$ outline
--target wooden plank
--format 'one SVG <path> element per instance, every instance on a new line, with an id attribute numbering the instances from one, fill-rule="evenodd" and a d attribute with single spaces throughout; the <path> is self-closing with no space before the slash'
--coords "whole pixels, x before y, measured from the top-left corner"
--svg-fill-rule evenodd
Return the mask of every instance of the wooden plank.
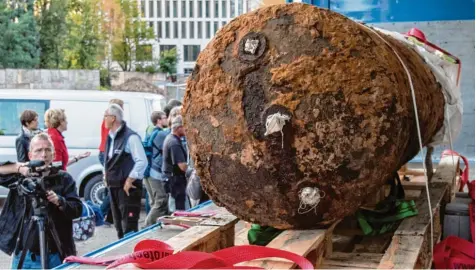
<path id="1" fill-rule="evenodd" d="M 249 229 L 247 228 L 243 228 L 235 234 L 235 241 L 234 245 L 236 246 L 243 245 L 247 245 L 249 244 L 248 239 L 248 233 Z"/>
<path id="2" fill-rule="evenodd" d="M 429 249 L 430 244 L 429 240 L 430 236 L 430 211 L 428 207 L 426 189 L 421 194 L 419 200 L 415 203 L 419 212 L 417 216 L 408 218 L 402 221 L 395 233 L 393 238 L 382 259 L 378 267 L 379 269 L 426 268 L 431 264 L 431 253 Z M 445 182 L 434 182 L 430 184 L 430 198 L 433 217 L 434 229 L 434 235 L 439 236 L 441 232 L 439 213 L 441 204 L 447 196 L 448 190 L 448 184 Z"/>
<path id="3" fill-rule="evenodd" d="M 220 209 L 220 214 L 218 214 L 213 217 L 209 218 L 202 222 L 198 226 L 194 226 L 171 238 L 166 241 L 168 243 L 173 247 L 175 252 L 178 252 L 188 250 L 211 252 L 224 248 L 234 246 L 234 226 L 239 220 L 233 215 L 229 214 L 226 210 Z"/>
<path id="4" fill-rule="evenodd" d="M 425 188 L 417 202 L 418 216 L 407 218 L 400 225 L 395 234 L 389 247 L 386 251 L 378 267 L 380 269 L 423 268 L 427 268 L 431 267 L 432 253 L 430 249 L 430 212 L 427 201 L 427 194 Z M 456 157 L 444 157 L 440 162 L 434 175 L 430 188 L 431 211 L 433 215 L 434 235 L 433 244 L 437 243 L 441 235 L 440 206 L 450 201 L 455 188 L 456 178 L 458 171 L 459 164 Z"/>
<path id="5" fill-rule="evenodd" d="M 313 230 L 288 230 L 284 231 L 269 243 L 267 246 L 273 248 L 289 251 L 302 256 L 306 257 L 310 256 L 315 261 L 318 266 L 321 263 L 322 259 L 326 252 L 332 252 L 332 246 L 328 247 L 332 244 L 332 231 L 336 223 L 327 229 Z M 248 266 L 259 267 L 267 269 L 291 269 L 296 266 L 292 262 L 278 258 L 271 258 L 269 259 L 261 259 L 239 264 L 241 266 Z M 315 252 L 315 254 L 310 254 L 311 252 Z"/>
<path id="6" fill-rule="evenodd" d="M 430 224 L 430 213 L 427 200 L 426 189 L 421 194 L 419 199 L 416 201 L 416 205 L 418 212 L 417 216 L 407 218 L 404 220 L 402 222 L 394 234 L 399 235 L 424 235 L 427 229 Z M 441 203 L 445 197 L 448 190 L 448 185 L 445 183 L 431 183 L 429 188 L 430 190 L 430 198 L 431 204 L 432 214 L 435 215 Z"/>
<path id="7" fill-rule="evenodd" d="M 191 250 L 211 252 L 217 250 L 218 246 L 219 246 L 218 242 L 221 235 L 221 231 L 219 227 L 211 226 L 194 226 L 167 240 L 166 242 L 171 245 L 176 253 L 182 251 Z"/>
<path id="8" fill-rule="evenodd" d="M 384 234 L 375 236 L 363 236 L 361 241 L 355 244 L 354 247 L 353 252 L 358 253 L 379 253 L 383 254 L 386 250 L 392 240 L 393 233 L 388 233 Z"/>
<path id="9" fill-rule="evenodd" d="M 402 181 L 402 186 L 403 186 L 405 191 L 410 190 L 420 190 L 426 186 L 424 185 L 426 185 L 424 181 Z"/>
<path id="10" fill-rule="evenodd" d="M 332 255 L 326 258 L 320 268 L 325 269 L 340 269 L 344 268 L 361 269 L 376 269 L 379 263 L 382 258 L 382 254 L 376 253 L 352 253 L 334 252 Z"/>
<path id="11" fill-rule="evenodd" d="M 415 269 L 418 258 L 421 248 L 423 245 L 423 236 L 415 236 L 397 235 L 393 237 L 393 238 L 391 243 L 379 264 L 377 267 L 379 269 Z"/>

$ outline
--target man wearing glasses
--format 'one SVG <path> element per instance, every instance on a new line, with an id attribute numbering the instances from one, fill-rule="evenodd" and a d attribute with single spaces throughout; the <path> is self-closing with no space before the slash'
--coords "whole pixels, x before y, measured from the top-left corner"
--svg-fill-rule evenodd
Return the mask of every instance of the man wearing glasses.
<path id="1" fill-rule="evenodd" d="M 104 119 L 105 125 L 109 132 L 105 147 L 104 164 L 104 173 L 106 182 L 109 189 L 111 204 L 111 209 L 116 230 L 119 239 L 123 238 L 126 233 L 138 231 L 138 222 L 140 213 L 142 193 L 142 181 L 148 162 L 140 137 L 137 133 L 128 128 L 126 123 L 123 119 L 123 111 L 121 107 L 116 104 L 110 104 L 104 115 Z"/>

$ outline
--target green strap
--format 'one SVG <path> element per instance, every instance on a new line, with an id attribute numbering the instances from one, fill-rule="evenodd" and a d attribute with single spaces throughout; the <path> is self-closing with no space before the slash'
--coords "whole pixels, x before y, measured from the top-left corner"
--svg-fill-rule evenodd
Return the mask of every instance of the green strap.
<path id="1" fill-rule="evenodd" d="M 391 212 L 384 214 L 370 211 L 360 210 L 355 214 L 357 218 L 360 226 L 365 235 L 376 235 L 386 233 L 395 229 L 398 225 L 400 220 L 407 218 L 407 217 L 416 216 L 418 213 L 415 202 L 413 200 L 409 201 L 397 200 L 395 212 Z"/>
<path id="2" fill-rule="evenodd" d="M 252 223 L 251 228 L 248 232 L 248 238 L 249 244 L 254 245 L 256 245 L 265 246 L 281 233 L 283 230 L 276 229 L 272 227 L 266 226 L 261 226 L 257 224 L 253 224 Z"/>
<path id="3" fill-rule="evenodd" d="M 360 226 L 365 235 L 376 235 L 386 233 L 396 229 L 400 220 L 417 215 L 418 213 L 414 200 L 408 201 L 403 200 L 405 196 L 403 187 L 401 184 L 400 179 L 397 173 L 395 173 L 388 181 L 391 187 L 389 195 L 381 202 L 377 204 L 376 208 L 372 210 L 366 209 L 362 209 L 357 212 L 356 215 Z"/>

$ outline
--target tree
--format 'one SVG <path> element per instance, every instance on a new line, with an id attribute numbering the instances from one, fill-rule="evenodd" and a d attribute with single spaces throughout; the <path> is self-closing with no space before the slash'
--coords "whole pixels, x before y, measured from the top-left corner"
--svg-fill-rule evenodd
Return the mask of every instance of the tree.
<path id="1" fill-rule="evenodd" d="M 36 0 L 36 9 L 38 12 L 36 17 L 39 28 L 40 38 L 40 46 L 41 50 L 40 65 L 41 68 L 60 68 L 64 58 L 64 54 L 65 40 L 67 39 L 68 29 L 66 21 L 66 16 L 67 16 L 70 4 L 70 0 Z"/>
<path id="2" fill-rule="evenodd" d="M 109 0 L 107 1 L 102 1 L 101 4 L 102 21 L 101 22 L 102 38 L 103 42 L 102 51 L 100 55 L 100 59 L 104 60 L 103 65 L 104 68 L 100 70 L 100 74 L 101 86 L 106 89 L 110 89 L 112 77 L 111 79 L 112 59 L 111 60 L 112 51 L 112 45 L 119 42 L 122 32 L 123 18 L 120 0 Z"/>
<path id="3" fill-rule="evenodd" d="M 39 36 L 35 20 L 33 14 L 33 0 L 28 0 L 22 3 L 10 3 L 8 6 L 4 1 L 0 1 L 0 68 L 34 68 L 38 66 L 40 54 L 39 45 Z"/>
<path id="4" fill-rule="evenodd" d="M 175 48 L 161 52 L 160 59 L 159 58 L 160 71 L 167 74 L 169 76 L 173 76 L 177 71 L 176 67 L 178 58 L 176 48 Z"/>
<path id="5" fill-rule="evenodd" d="M 122 12 L 122 31 L 120 35 L 120 39 L 113 44 L 112 53 L 113 59 L 118 62 L 123 71 L 131 71 L 135 60 L 137 56 L 136 51 L 137 48 L 144 43 L 154 38 L 153 28 L 148 27 L 145 21 L 139 20 L 139 13 L 138 2 L 135 0 L 124 0 L 121 2 Z"/>
<path id="6" fill-rule="evenodd" d="M 64 50 L 64 67 L 71 69 L 95 69 L 101 67 L 100 58 L 104 44 L 102 37 L 101 30 L 102 13 L 101 12 L 101 0 L 77 0 L 72 2 L 66 19 L 69 31 Z"/>

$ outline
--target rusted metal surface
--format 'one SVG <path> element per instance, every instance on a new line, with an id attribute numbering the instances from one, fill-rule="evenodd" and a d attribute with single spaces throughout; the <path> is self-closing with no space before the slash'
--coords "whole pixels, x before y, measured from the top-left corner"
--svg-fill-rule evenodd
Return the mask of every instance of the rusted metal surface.
<path id="1" fill-rule="evenodd" d="M 419 149 L 409 82 L 404 69 L 392 49 L 373 32 L 341 15 L 309 5 L 291 4 L 266 7 L 239 17 L 225 26 L 199 56 L 196 67 L 188 83 L 183 112 L 192 154 L 204 188 L 214 201 L 242 219 L 279 228 L 311 228 L 327 225 L 355 211 L 370 193 L 376 192 L 397 169 L 417 154 Z M 396 49 L 410 71 L 415 89 L 423 140 L 426 145 L 443 124 L 444 99 L 441 88 L 424 62 L 414 51 L 389 37 L 383 37 Z M 267 117 L 278 112 L 291 117 L 281 131 L 265 136 Z M 317 188 L 323 196 L 316 207 L 301 204 L 300 193 L 306 187 Z"/>

